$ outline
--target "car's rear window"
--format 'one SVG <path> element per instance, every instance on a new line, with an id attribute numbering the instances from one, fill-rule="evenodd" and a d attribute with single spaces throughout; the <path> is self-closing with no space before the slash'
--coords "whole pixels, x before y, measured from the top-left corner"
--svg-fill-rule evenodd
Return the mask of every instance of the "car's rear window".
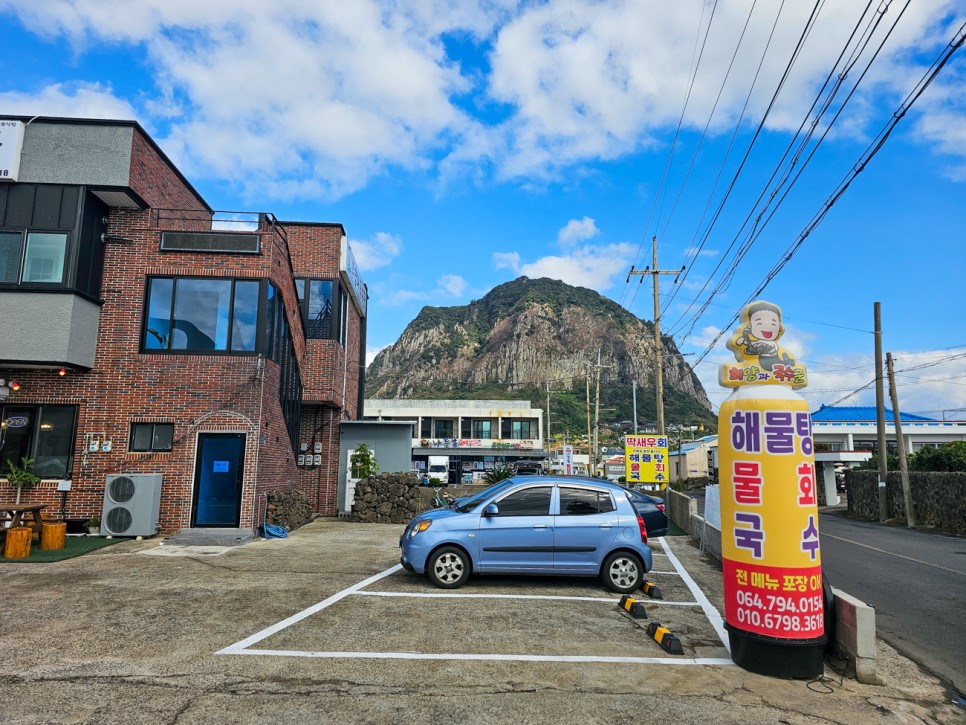
<path id="1" fill-rule="evenodd" d="M 615 506 L 609 493 L 590 489 L 567 487 L 560 487 L 560 515 L 585 515 L 610 512 L 615 510 Z"/>

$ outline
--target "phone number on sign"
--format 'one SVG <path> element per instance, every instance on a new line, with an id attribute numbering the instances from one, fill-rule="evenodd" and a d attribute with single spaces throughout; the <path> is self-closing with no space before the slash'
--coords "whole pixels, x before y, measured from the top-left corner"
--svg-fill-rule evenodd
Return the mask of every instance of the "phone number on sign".
<path id="1" fill-rule="evenodd" d="M 822 613 L 825 609 L 822 595 L 798 598 L 767 594 L 763 596 L 755 592 L 740 589 L 735 593 L 738 604 L 747 607 L 770 612 L 788 613 Z"/>
<path id="2" fill-rule="evenodd" d="M 795 633 L 821 633 L 824 627 L 823 604 L 822 595 L 795 597 L 767 594 L 763 595 L 757 592 L 739 589 L 736 593 L 737 605 L 735 613 L 738 625 L 745 625 L 780 636 Z"/>
<path id="3" fill-rule="evenodd" d="M 781 632 L 822 632 L 824 624 L 823 614 L 807 615 L 772 614 L 768 613 L 763 614 L 758 611 L 739 607 L 736 611 L 739 624 L 747 624 L 753 626 Z"/>

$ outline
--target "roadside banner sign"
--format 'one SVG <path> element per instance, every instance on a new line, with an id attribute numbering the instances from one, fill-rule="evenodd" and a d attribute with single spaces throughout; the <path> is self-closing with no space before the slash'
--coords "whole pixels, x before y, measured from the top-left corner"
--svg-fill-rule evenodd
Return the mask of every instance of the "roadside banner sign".
<path id="1" fill-rule="evenodd" d="M 625 480 L 629 483 L 650 483 L 665 484 L 669 481 L 668 470 L 668 440 L 666 436 L 653 436 L 625 436 Z"/>
<path id="2" fill-rule="evenodd" d="M 767 302 L 755 302 L 743 308 L 743 325 L 731 338 L 728 344 L 739 365 L 726 364 L 719 375 L 721 384 L 735 389 L 719 410 L 719 470 L 725 616 L 734 661 L 750 671 L 781 677 L 808 677 L 820 675 L 824 666 L 825 627 L 814 456 L 809 406 L 794 390 L 805 378 L 804 367 L 776 343 L 783 331 L 780 308 Z M 741 379 L 732 372 L 736 368 L 755 371 Z"/>
<path id="3" fill-rule="evenodd" d="M 574 474 L 574 449 L 572 445 L 565 445 L 563 449 L 563 475 L 569 476 Z"/>

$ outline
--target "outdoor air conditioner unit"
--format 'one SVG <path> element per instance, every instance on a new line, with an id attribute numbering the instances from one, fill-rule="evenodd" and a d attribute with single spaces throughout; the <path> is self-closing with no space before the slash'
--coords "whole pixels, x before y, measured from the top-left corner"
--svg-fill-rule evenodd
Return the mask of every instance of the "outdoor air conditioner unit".
<path id="1" fill-rule="evenodd" d="M 162 474 L 113 474 L 107 476 L 105 495 L 101 520 L 101 535 L 118 536 L 153 536 L 159 529 L 159 521 Z"/>

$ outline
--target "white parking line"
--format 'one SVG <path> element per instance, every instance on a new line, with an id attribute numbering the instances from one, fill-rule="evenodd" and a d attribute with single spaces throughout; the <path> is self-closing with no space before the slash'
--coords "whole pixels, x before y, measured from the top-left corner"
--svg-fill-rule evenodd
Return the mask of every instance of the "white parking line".
<path id="1" fill-rule="evenodd" d="M 703 610 L 726 650 L 730 653 L 730 646 L 728 637 L 724 628 L 724 620 L 717 610 L 711 603 L 697 584 L 684 568 L 668 546 L 666 550 L 671 562 L 681 575 L 684 581 Z"/>
<path id="2" fill-rule="evenodd" d="M 410 660 L 500 661 L 577 663 L 616 663 L 639 664 L 698 665 L 730 666 L 734 664 L 731 659 L 719 658 L 680 658 L 638 657 L 554 656 L 503 654 L 410 653 L 406 652 L 339 652 L 280 650 L 238 650 L 229 654 L 315 658 L 395 659 Z M 223 650 L 219 653 L 229 653 Z"/>
<path id="3" fill-rule="evenodd" d="M 388 652 L 348 652 L 248 649 L 253 645 L 352 595 L 391 597 L 524 599 L 541 600 L 563 600 L 605 602 L 614 605 L 618 600 L 600 597 L 572 597 L 545 595 L 476 594 L 437 592 L 430 593 L 380 592 L 361 591 L 366 587 L 400 570 L 402 565 L 396 565 L 335 594 L 316 604 L 249 637 L 216 652 L 222 654 L 316 658 L 390 659 L 580 663 L 657 664 L 696 666 L 733 666 L 733 660 L 724 658 L 688 658 L 596 656 L 565 656 L 506 654 L 488 654 Z M 667 554 L 656 554 L 667 556 L 675 569 L 675 573 L 683 578 L 697 602 L 673 602 L 654 600 L 650 604 L 662 606 L 700 606 L 711 623 L 725 647 L 730 652 L 721 617 L 662 539 Z"/>
<path id="4" fill-rule="evenodd" d="M 552 595 L 523 595 L 501 594 L 474 594 L 458 593 L 394 592 L 358 591 L 352 594 L 356 596 L 432 598 L 459 598 L 547 600 L 579 601 L 605 603 L 613 606 L 619 605 L 620 600 L 601 597 L 587 597 Z M 677 606 L 700 606 L 700 602 L 673 602 L 661 600 L 652 600 L 650 603 Z"/>
<path id="5" fill-rule="evenodd" d="M 246 648 L 282 630 L 331 605 L 373 583 L 402 569 L 402 565 L 398 564 L 384 571 L 335 594 L 316 604 L 247 638 L 217 652 L 214 654 L 242 654 Z"/>

